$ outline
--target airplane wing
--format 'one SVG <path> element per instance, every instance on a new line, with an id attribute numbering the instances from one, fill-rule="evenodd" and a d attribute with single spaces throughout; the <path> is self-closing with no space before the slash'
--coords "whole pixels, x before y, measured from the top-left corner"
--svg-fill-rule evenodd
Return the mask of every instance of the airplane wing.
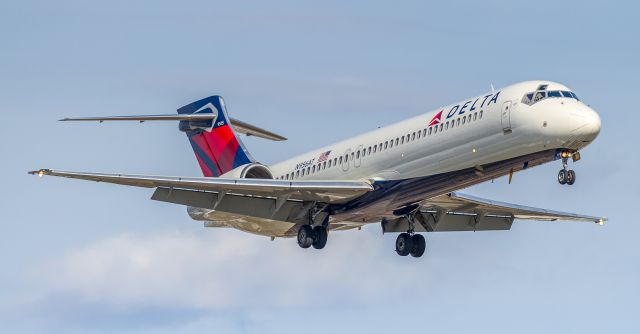
<path id="1" fill-rule="evenodd" d="M 415 232 L 456 231 L 508 230 L 515 219 L 543 221 L 568 221 L 591 222 L 602 225 L 608 218 L 552 210 L 532 207 L 486 199 L 461 193 L 452 192 L 447 194 L 423 201 L 419 210 L 420 214 L 416 215 Z M 404 232 L 408 229 L 409 224 L 405 217 L 387 220 L 382 223 L 384 232 Z"/>
<path id="2" fill-rule="evenodd" d="M 30 171 L 29 174 L 42 176 L 46 175 L 140 187 L 174 190 L 180 190 L 183 194 L 186 190 L 196 196 L 195 192 L 202 192 L 224 193 L 220 197 L 228 195 L 258 197 L 280 198 L 284 200 L 313 201 L 327 203 L 338 203 L 361 195 L 373 189 L 372 185 L 365 181 L 306 181 L 259 179 L 216 178 L 206 177 L 186 177 L 139 175 L 113 174 L 62 171 L 47 169 L 41 169 L 36 171 Z"/>

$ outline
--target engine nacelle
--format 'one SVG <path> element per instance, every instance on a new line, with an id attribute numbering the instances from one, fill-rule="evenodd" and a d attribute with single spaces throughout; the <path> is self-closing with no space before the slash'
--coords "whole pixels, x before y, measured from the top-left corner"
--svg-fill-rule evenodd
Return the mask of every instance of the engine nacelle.
<path id="1" fill-rule="evenodd" d="M 220 176 L 222 178 L 245 178 L 268 179 L 273 179 L 273 176 L 271 172 L 268 167 L 259 163 L 250 163 L 238 167 Z"/>

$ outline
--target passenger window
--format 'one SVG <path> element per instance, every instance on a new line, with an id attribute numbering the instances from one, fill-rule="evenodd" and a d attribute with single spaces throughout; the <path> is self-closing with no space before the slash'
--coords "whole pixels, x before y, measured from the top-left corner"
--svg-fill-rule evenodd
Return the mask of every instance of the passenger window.
<path id="1" fill-rule="evenodd" d="M 393 146 L 393 142 L 395 141 L 391 140 L 389 141 L 390 143 L 389 148 L 392 148 Z"/>
<path id="2" fill-rule="evenodd" d="M 473 120 L 476 121 L 477 117 L 477 112 L 473 114 Z"/>
<path id="3" fill-rule="evenodd" d="M 302 168 L 300 176 L 303 177 L 305 174 L 305 170 L 303 169 Z"/>
<path id="4" fill-rule="evenodd" d="M 314 166 L 316 165 L 312 166 L 312 173 L 315 173 L 316 169 L 316 166 Z"/>
<path id="5" fill-rule="evenodd" d="M 417 134 L 417 138 L 420 139 L 422 131 L 418 131 Z"/>
<path id="6" fill-rule="evenodd" d="M 462 124 L 464 125 L 466 122 L 466 117 L 462 117 Z"/>
<path id="7" fill-rule="evenodd" d="M 441 123 L 439 127 L 439 131 L 442 131 L 443 129 L 443 124 Z"/>
<path id="8" fill-rule="evenodd" d="M 399 142 L 399 138 L 396 138 L 395 141 L 395 145 L 397 146 Z"/>
<path id="9" fill-rule="evenodd" d="M 445 124 L 445 130 L 448 130 L 449 126 L 449 122 L 448 120 Z"/>
<path id="10" fill-rule="evenodd" d="M 307 175 L 309 175 L 311 170 L 311 167 L 307 167 L 306 174 Z"/>
<path id="11" fill-rule="evenodd" d="M 300 175 L 300 171 L 296 171 L 296 177 L 299 177 Z"/>
<path id="12" fill-rule="evenodd" d="M 467 122 L 471 122 L 471 116 L 470 114 L 467 118 Z"/>
<path id="13" fill-rule="evenodd" d="M 340 155 L 339 162 L 341 165 L 342 163 L 343 157 L 341 156 Z"/>
<path id="14" fill-rule="evenodd" d="M 401 138 L 401 142 L 399 143 L 404 144 L 404 139 L 405 139 L 403 135 Z"/>
<path id="15" fill-rule="evenodd" d="M 377 145 L 373 146 L 373 153 L 375 154 L 377 151 Z"/>
<path id="16" fill-rule="evenodd" d="M 327 168 L 330 168 L 332 164 L 332 160 L 328 160 L 328 163 Z"/>
<path id="17" fill-rule="evenodd" d="M 354 159 L 355 152 L 354 154 L 352 151 L 351 156 L 351 161 L 355 160 Z M 359 154 L 359 151 L 358 152 Z"/>
<path id="18" fill-rule="evenodd" d="M 434 136 L 438 131 L 438 126 L 436 126 L 438 125 L 434 126 L 434 132 L 433 130 Z"/>
<path id="19" fill-rule="evenodd" d="M 323 170 L 326 169 L 327 165 L 327 161 L 324 161 L 323 164 L 323 169 L 322 167 Z M 330 161 L 329 162 L 330 164 Z"/>
<path id="20" fill-rule="evenodd" d="M 358 151 L 356 155 L 356 158 L 360 158 L 360 151 Z M 352 155 L 352 161 L 353 159 L 353 153 Z"/>
<path id="21" fill-rule="evenodd" d="M 428 130 L 428 135 L 431 135 L 432 133 L 432 127 L 429 127 Z"/>
<path id="22" fill-rule="evenodd" d="M 384 144 L 384 149 L 387 149 L 388 145 L 388 143 L 386 140 Z"/>
<path id="23" fill-rule="evenodd" d="M 412 141 L 415 140 L 416 134 L 417 133 L 413 132 L 411 138 Z"/>
<path id="24" fill-rule="evenodd" d="M 479 114 L 479 119 L 482 119 L 483 113 L 482 109 Z"/>

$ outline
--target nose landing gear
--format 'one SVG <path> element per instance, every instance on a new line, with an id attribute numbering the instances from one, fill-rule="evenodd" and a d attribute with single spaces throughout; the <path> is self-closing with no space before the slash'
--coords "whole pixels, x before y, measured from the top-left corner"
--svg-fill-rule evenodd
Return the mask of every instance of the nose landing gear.
<path id="1" fill-rule="evenodd" d="M 569 157 L 573 157 L 573 161 L 578 161 L 580 156 L 578 152 L 573 153 L 567 152 L 562 152 L 561 155 L 563 167 L 558 174 L 558 182 L 563 185 L 565 184 L 569 185 L 573 185 L 576 179 L 576 175 L 575 171 L 567 169 L 568 165 L 568 161 Z"/>

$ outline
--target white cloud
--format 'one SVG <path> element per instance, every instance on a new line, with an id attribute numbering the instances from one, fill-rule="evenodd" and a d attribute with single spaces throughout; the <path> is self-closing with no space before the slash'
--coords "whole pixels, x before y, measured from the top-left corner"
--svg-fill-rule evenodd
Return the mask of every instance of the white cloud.
<path id="1" fill-rule="evenodd" d="M 197 232 L 168 231 L 150 235 L 125 234 L 111 237 L 72 251 L 34 271 L 41 299 L 62 295 L 77 298 L 75 302 L 121 309 L 137 308 L 216 309 L 257 306 L 276 307 L 323 305 L 339 302 L 358 303 L 379 299 L 409 288 L 415 261 L 392 261 L 396 256 L 391 249 L 381 250 L 382 238 L 372 231 L 333 233 L 326 249 L 320 251 L 311 249 L 305 250 L 298 248 L 294 239 L 282 239 L 271 242 L 266 238 L 225 230 L 205 230 Z"/>

